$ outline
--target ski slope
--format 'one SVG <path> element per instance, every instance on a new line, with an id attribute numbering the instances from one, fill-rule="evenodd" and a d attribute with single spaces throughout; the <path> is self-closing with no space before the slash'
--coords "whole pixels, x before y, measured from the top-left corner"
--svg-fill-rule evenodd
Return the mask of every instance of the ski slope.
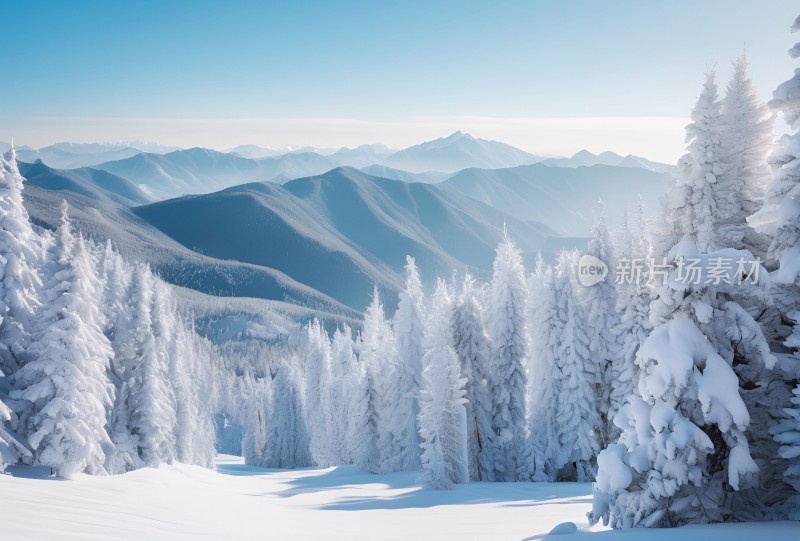
<path id="1" fill-rule="evenodd" d="M 620 539 L 653 541 L 693 539 L 735 541 L 762 537 L 771 541 L 800 540 L 800 523 L 759 523 L 694 526 L 671 530 L 604 531 L 602 527 L 589 528 L 584 517 L 591 504 L 590 485 L 573 483 L 473 483 L 448 491 L 423 490 L 415 482 L 415 473 L 368 475 L 352 467 L 287 471 L 246 467 L 239 457 L 221 455 L 216 472 L 184 464 L 139 470 L 119 476 L 106 477 L 78 476 L 69 480 L 48 479 L 41 468 L 12 468 L 13 477 L 0 475 L 0 538 L 4 540 L 209 540 L 232 539 L 459 539 L 526 540 L 543 539 L 605 541 Z M 575 522 L 578 532 L 561 535 L 547 535 L 554 527 L 565 522 Z"/>

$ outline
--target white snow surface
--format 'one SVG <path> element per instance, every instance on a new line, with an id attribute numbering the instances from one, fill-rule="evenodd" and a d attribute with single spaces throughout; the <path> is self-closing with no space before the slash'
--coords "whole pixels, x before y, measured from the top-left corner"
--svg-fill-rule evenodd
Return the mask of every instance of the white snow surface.
<path id="1" fill-rule="evenodd" d="M 800 522 L 747 523 L 646 530 L 606 531 L 600 526 L 589 528 L 584 516 L 591 506 L 591 485 L 586 483 L 470 483 L 446 491 L 426 490 L 416 484 L 417 473 L 369 474 L 350 466 L 320 469 L 276 470 L 244 466 L 240 457 L 219 455 L 216 471 L 180 464 L 107 477 L 79 475 L 69 480 L 47 479 L 41 468 L 12 468 L 13 476 L 0 475 L 0 508 L 2 512 L 2 538 L 9 540 L 128 540 L 313 539 L 526 539 L 586 540 L 632 539 L 648 541 L 696 539 L 734 541 L 760 538 L 775 541 L 800 539 Z M 563 526 L 565 522 L 575 522 L 577 532 Z"/>

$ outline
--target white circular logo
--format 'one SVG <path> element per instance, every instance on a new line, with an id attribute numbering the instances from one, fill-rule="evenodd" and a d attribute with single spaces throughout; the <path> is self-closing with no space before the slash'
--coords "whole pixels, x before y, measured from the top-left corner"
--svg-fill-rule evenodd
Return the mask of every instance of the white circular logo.
<path id="1" fill-rule="evenodd" d="M 608 274 L 608 267 L 603 261 L 589 254 L 585 254 L 580 257 L 577 270 L 578 274 L 578 280 L 582 286 L 589 287 L 595 285 L 603 281 Z"/>

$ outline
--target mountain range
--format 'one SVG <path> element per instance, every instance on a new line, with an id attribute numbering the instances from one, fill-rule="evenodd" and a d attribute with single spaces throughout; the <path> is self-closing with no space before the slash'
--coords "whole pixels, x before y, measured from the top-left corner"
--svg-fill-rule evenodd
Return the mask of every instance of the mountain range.
<path id="1" fill-rule="evenodd" d="M 225 152 L 201 148 L 178 150 L 149 143 L 80 144 L 60 143 L 37 150 L 20 147 L 17 152 L 20 160 L 30 162 L 41 159 L 44 164 L 57 169 L 69 169 L 88 166 L 106 171 L 131 181 L 151 198 L 162 199 L 191 194 L 208 193 L 243 183 L 268 181 L 282 183 L 296 178 L 318 175 L 340 166 L 354 166 L 372 175 L 413 182 L 439 182 L 462 170 L 470 168 L 501 169 L 541 162 L 556 167 L 575 167 L 601 164 L 672 173 L 675 167 L 634 156 L 622 156 L 609 152 L 595 155 L 583 150 L 570 158 L 548 158 L 531 154 L 500 142 L 483 140 L 461 132 L 396 151 L 383 145 L 365 145 L 355 148 L 326 149 L 300 148 L 267 149 L 248 144 Z"/>
<path id="2" fill-rule="evenodd" d="M 505 169 L 466 169 L 447 179 L 443 184 L 474 199 L 493 206 L 522 220 L 531 220 L 546 224 L 565 236 L 587 236 L 598 213 L 604 210 L 612 222 L 619 222 L 624 210 L 637 208 L 639 197 L 647 210 L 659 210 L 660 198 L 666 191 L 673 179 L 671 175 L 633 167 L 599 165 L 575 167 L 553 167 L 540 163 Z"/>
<path id="3" fill-rule="evenodd" d="M 390 308 L 401 285 L 405 255 L 414 255 L 428 287 L 434 277 L 468 269 L 482 280 L 490 277 L 495 248 L 506 227 L 530 263 L 538 251 L 550 259 L 561 249 L 583 246 L 602 203 L 611 220 L 616 220 L 641 197 L 646 207 L 654 209 L 672 179 L 670 173 L 654 171 L 649 162 L 618 156 L 617 165 L 583 165 L 594 160 L 613 160 L 613 155 L 580 153 L 566 162 L 555 163 L 549 159 L 513 167 L 465 168 L 453 174 L 426 168 L 458 163 L 460 153 L 473 153 L 472 160 L 496 164 L 539 159 L 512 147 L 459 134 L 396 152 L 373 146 L 333 150 L 326 155 L 306 150 L 257 159 L 200 148 L 161 153 L 145 152 L 93 166 L 63 170 L 39 161 L 19 164 L 27 182 L 25 201 L 35 221 L 46 228 L 57 224 L 59 201 L 66 198 L 77 226 L 94 240 L 110 239 L 127 256 L 149 262 L 158 273 L 172 283 L 209 295 L 260 298 L 279 306 L 294 304 L 325 318 L 352 318 L 368 304 L 374 285 L 385 295 Z M 406 165 L 406 170 L 383 164 L 362 165 L 371 157 Z M 87 155 L 117 149 L 86 146 L 79 149 Z M 339 166 L 339 160 L 352 161 L 356 166 Z M 419 159 L 417 167 L 405 162 Z"/>
<path id="4" fill-rule="evenodd" d="M 395 291 L 399 288 L 406 254 L 414 255 L 427 278 L 469 268 L 484 279 L 490 272 L 495 246 L 502 236 L 505 224 L 525 252 L 532 253 L 540 249 L 548 238 L 556 233 L 546 226 L 521 220 L 444 186 L 405 182 L 371 176 L 354 168 L 342 167 L 317 176 L 293 180 L 283 185 L 271 183 L 250 183 L 210 194 L 178 198 L 132 209 L 136 215 L 191 250 L 219 260 L 234 260 L 274 269 L 326 295 L 352 307 L 363 309 L 369 301 L 373 283 L 385 290 Z"/>
<path id="5" fill-rule="evenodd" d="M 675 174 L 677 170 L 675 165 L 661 163 L 652 161 L 642 157 L 631 155 L 622 156 L 610 151 L 606 151 L 596 155 L 586 150 L 582 150 L 567 158 L 547 158 L 542 160 L 541 163 L 552 166 L 561 167 L 578 167 L 585 166 L 604 165 L 622 167 L 634 167 L 662 173 Z"/>

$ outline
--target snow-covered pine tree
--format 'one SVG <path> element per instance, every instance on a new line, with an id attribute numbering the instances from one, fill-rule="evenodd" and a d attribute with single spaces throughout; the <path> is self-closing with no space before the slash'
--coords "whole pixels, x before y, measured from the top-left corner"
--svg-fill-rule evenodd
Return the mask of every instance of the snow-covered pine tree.
<path id="1" fill-rule="evenodd" d="M 658 298 L 652 303 L 650 321 L 654 328 L 637 353 L 638 383 L 635 394 L 614 420 L 622 431 L 619 444 L 611 445 L 598 457 L 597 490 L 592 520 L 609 520 L 614 527 L 653 526 L 729 520 L 734 516 L 756 516 L 763 511 L 764 497 L 756 490 L 740 491 L 757 485 L 759 470 L 749 447 L 751 416 L 744 398 L 752 391 L 762 398 L 761 377 L 775 363 L 761 329 L 749 314 L 734 300 L 761 288 L 754 272 L 738 284 L 741 277 L 734 262 L 721 284 L 709 284 L 705 273 L 696 280 L 684 276 L 687 261 L 700 260 L 698 267 L 708 269 L 720 258 L 732 261 L 753 259 L 749 252 L 726 250 L 705 254 L 699 253 L 691 241 L 685 240 L 672 249 L 668 258 L 676 267 L 665 284 L 658 286 Z"/>
<path id="2" fill-rule="evenodd" d="M 592 336 L 589 345 L 590 360 L 587 369 L 595 372 L 593 384 L 596 396 L 596 406 L 601 422 L 600 429 L 597 434 L 601 448 L 606 445 L 609 424 L 610 394 L 616 383 L 613 379 L 612 362 L 620 357 L 618 330 L 620 319 L 617 309 L 617 290 L 612 276 L 607 276 L 606 279 L 590 287 L 582 288 L 576 292 L 584 306 L 586 321 L 592 325 Z M 616 262 L 610 233 L 602 213 L 596 219 L 586 253 L 600 260 L 610 269 L 614 269 Z"/>
<path id="3" fill-rule="evenodd" d="M 800 382 L 793 389 L 792 396 L 783 411 L 783 415 L 771 429 L 775 439 L 780 445 L 777 453 L 787 464 L 783 465 L 782 477 L 796 492 L 781 505 L 781 512 L 791 520 L 800 520 Z M 793 349 L 793 362 L 789 365 L 794 367 L 800 377 L 800 311 L 792 314 L 795 319 L 794 331 L 785 344 Z"/>
<path id="4" fill-rule="evenodd" d="M 494 435 L 491 439 L 491 453 L 495 471 L 494 477 L 496 481 L 514 481 L 517 477 L 519 460 L 526 446 L 526 388 L 527 384 L 526 365 L 526 338 L 525 313 L 527 293 L 521 254 L 508 234 L 504 231 L 504 237 L 497 247 L 493 268 L 493 278 L 489 289 L 485 314 L 490 340 L 491 369 L 489 375 L 489 389 L 493 399 L 492 422 Z"/>
<path id="5" fill-rule="evenodd" d="M 0 368 L 8 377 L 17 370 L 25 350 L 29 346 L 35 315 L 39 306 L 38 293 L 42 285 L 37 269 L 40 262 L 36 247 L 41 244 L 30 223 L 27 211 L 22 203 L 23 179 L 18 170 L 14 147 L 4 156 L 0 156 L 0 318 L 0 342 L 5 347 L 0 347 Z"/>
<path id="6" fill-rule="evenodd" d="M 102 303 L 105 320 L 105 333 L 114 344 L 117 329 L 120 325 L 124 325 L 123 321 L 127 310 L 126 303 L 128 296 L 131 277 L 131 270 L 120 254 L 114 248 L 109 239 L 104 246 L 100 259 L 99 270 L 103 287 L 102 298 Z"/>
<path id="7" fill-rule="evenodd" d="M 318 320 L 314 319 L 307 327 L 308 344 L 309 350 L 306 360 L 305 375 L 305 409 L 307 417 L 307 425 L 309 433 L 311 454 L 316 465 L 326 467 L 336 464 L 338 459 L 333 450 L 334 443 L 331 429 L 333 422 L 333 413 L 331 407 L 331 352 L 330 341 L 327 333 Z"/>
<path id="8" fill-rule="evenodd" d="M 469 482 L 467 447 L 467 424 L 464 393 L 465 379 L 461 377 L 458 357 L 450 344 L 452 334 L 450 312 L 450 301 L 445 283 L 439 280 L 432 302 L 430 315 L 425 329 L 423 366 L 423 386 L 420 396 L 419 422 L 422 452 L 421 457 L 422 469 L 421 482 L 428 487 L 439 489 L 449 489 L 455 484 Z"/>
<path id="9" fill-rule="evenodd" d="M 414 258 L 407 256 L 405 287 L 400 293 L 398 307 L 393 320 L 393 329 L 397 352 L 392 385 L 388 388 L 389 394 L 386 398 L 387 414 L 386 422 L 393 437 L 393 446 L 397 453 L 386 467 L 389 471 L 404 471 L 420 469 L 420 439 L 417 419 L 419 412 L 419 394 L 422 383 L 422 362 L 423 348 L 422 344 L 425 320 L 424 307 L 424 297 L 419 273 L 416 267 Z"/>
<path id="10" fill-rule="evenodd" d="M 618 295 L 616 308 L 620 319 L 614 332 L 618 338 L 618 354 L 611 362 L 611 383 L 609 397 L 609 411 L 607 420 L 608 442 L 616 442 L 620 433 L 619 427 L 612 422 L 615 416 L 627 402 L 629 397 L 633 394 L 636 370 L 635 358 L 639 348 L 646 338 L 651 328 L 649 321 L 649 307 L 654 295 L 653 284 L 650 283 L 652 250 L 645 220 L 643 206 L 640 199 L 633 221 L 626 220 L 620 243 L 618 264 L 627 266 L 618 281 Z"/>
<path id="11" fill-rule="evenodd" d="M 767 157 L 772 147 L 773 139 L 774 116 L 770 114 L 765 104 L 759 100 L 755 86 L 747 74 L 747 62 L 744 54 L 734 62 L 734 71 L 722 103 L 723 124 L 720 135 L 720 150 L 722 158 L 722 168 L 717 180 L 715 191 L 718 204 L 715 219 L 720 246 L 748 251 L 764 260 L 769 244 L 768 236 L 753 229 L 747 222 L 747 218 L 761 208 L 767 183 L 769 179 L 769 169 Z"/>
<path id="12" fill-rule="evenodd" d="M 174 395 L 168 385 L 168 363 L 161 348 L 165 347 L 164 329 L 156 330 L 167 323 L 163 319 L 155 320 L 154 307 L 159 301 L 154 298 L 154 278 L 149 268 L 142 264 L 137 264 L 133 270 L 130 291 L 130 307 L 125 336 L 120 336 L 115 367 L 120 377 L 123 391 L 116 401 L 114 417 L 118 423 L 124 422 L 126 426 L 115 425 L 112 434 L 118 447 L 130 450 L 128 469 L 144 466 L 156 466 L 163 461 L 170 462 L 175 459 L 175 436 L 172 430 L 176 423 Z"/>
<path id="13" fill-rule="evenodd" d="M 351 328 L 346 323 L 342 329 L 337 328 L 334 332 L 331 345 L 332 365 L 332 377 L 333 381 L 331 397 L 332 410 L 333 414 L 332 439 L 335 444 L 335 450 L 340 462 L 346 464 L 354 463 L 355 451 L 349 438 L 351 424 L 355 423 L 354 415 L 356 395 L 359 391 L 360 379 L 358 372 L 359 367 L 356 360 L 353 347 L 353 337 Z"/>
<path id="14" fill-rule="evenodd" d="M 596 456 L 600 449 L 599 443 L 602 424 L 597 409 L 595 384 L 596 380 L 596 365 L 590 349 L 591 340 L 590 333 L 594 328 L 594 322 L 589 320 L 584 305 L 580 299 L 583 287 L 577 281 L 578 252 L 562 252 L 559 257 L 555 278 L 555 288 L 559 290 L 560 301 L 566 308 L 566 321 L 556 353 L 557 370 L 554 385 L 557 395 L 555 422 L 557 440 L 560 447 L 559 459 L 555 464 L 558 479 L 588 482 L 594 477 Z"/>
<path id="15" fill-rule="evenodd" d="M 560 449 L 557 436 L 556 417 L 559 397 L 556 386 L 556 377 L 558 370 L 558 353 L 567 323 L 567 308 L 563 291 L 556 289 L 554 270 L 538 256 L 535 271 L 529 279 L 529 294 L 527 315 L 529 332 L 530 380 L 528 396 L 529 406 L 528 420 L 529 424 L 529 439 L 524 464 L 527 469 L 527 477 L 535 481 L 554 481 L 558 468 Z"/>
<path id="16" fill-rule="evenodd" d="M 213 417 L 219 412 L 222 362 L 220 353 L 210 341 L 198 334 L 192 320 L 188 323 L 183 322 L 179 329 L 179 334 L 188 345 L 185 358 L 183 356 L 184 373 L 187 377 L 187 385 L 190 421 L 184 425 L 179 411 L 177 429 L 187 433 L 176 440 L 190 448 L 191 456 L 182 456 L 179 446 L 178 453 L 179 460 L 209 468 L 213 467 L 217 452 L 216 447 L 216 429 Z"/>
<path id="17" fill-rule="evenodd" d="M 266 440 L 267 450 L 264 466 L 274 468 L 296 468 L 312 466 L 312 458 L 310 452 L 310 444 L 299 381 L 294 367 L 284 360 L 278 367 L 272 383 L 272 401 L 268 416 L 268 430 Z"/>
<path id="18" fill-rule="evenodd" d="M 270 408 L 272 404 L 271 388 L 272 378 L 255 378 L 251 370 L 246 370 L 244 374 L 239 380 L 238 389 L 240 393 L 239 398 L 243 407 L 243 415 L 247 417 L 244 427 L 242 442 L 242 452 L 246 464 L 261 467 L 267 466 L 270 454 L 267 441 L 269 428 L 268 423 L 271 419 Z"/>
<path id="19" fill-rule="evenodd" d="M 365 425 L 359 455 L 359 465 L 369 471 L 389 471 L 388 465 L 399 451 L 395 446 L 393 437 L 386 420 L 388 407 L 385 399 L 390 393 L 389 389 L 393 384 L 392 378 L 394 374 L 393 368 L 396 356 L 395 340 L 390 324 L 387 322 L 377 289 L 375 287 L 372 301 L 365 313 L 360 346 L 360 361 L 363 365 L 365 378 L 362 392 L 366 394 L 368 416 L 364 421 Z M 373 425 L 377 432 L 376 449 L 371 448 L 373 437 Z M 373 450 L 377 450 L 377 455 L 373 456 Z"/>
<path id="20" fill-rule="evenodd" d="M 778 86 L 769 105 L 781 114 L 793 132 L 781 138 L 777 149 L 770 158 L 773 174 L 767 189 L 764 207 L 750 221 L 763 231 L 774 236 L 769 249 L 768 258 L 778 262 L 779 268 L 773 274 L 772 291 L 782 320 L 792 322 L 792 331 L 788 333 L 778 333 L 778 338 L 784 338 L 785 342 L 777 345 L 782 351 L 782 364 L 788 373 L 785 379 L 794 381 L 795 386 L 791 397 L 785 402 L 782 416 L 772 430 L 779 445 L 779 457 L 787 463 L 780 466 L 783 470 L 783 479 L 796 491 L 782 506 L 785 514 L 794 519 L 800 518 L 800 384 L 795 383 L 800 376 L 800 264 L 800 68 L 796 68 L 791 78 Z M 788 51 L 792 58 L 800 58 L 800 42 Z M 800 15 L 792 24 L 792 31 L 800 31 Z"/>
<path id="21" fill-rule="evenodd" d="M 677 182 L 668 199 L 665 220 L 667 229 L 663 232 L 657 250 L 659 255 L 664 255 L 676 244 L 685 238 L 693 241 L 700 251 L 707 252 L 721 247 L 715 220 L 718 207 L 716 188 L 718 176 L 723 172 L 722 155 L 720 144 L 720 133 L 722 129 L 722 114 L 714 72 L 708 73 L 697 103 L 691 113 L 691 123 L 686 127 L 687 153 L 679 160 Z"/>
<path id="22" fill-rule="evenodd" d="M 95 302 L 98 285 L 96 271 L 81 238 L 73 237 L 65 203 L 55 240 L 48 253 L 47 278 L 43 295 L 43 309 L 33 328 L 33 341 L 29 349 L 29 359 L 12 377 L 12 398 L 21 404 L 20 418 L 36 463 L 50 467 L 56 475 L 65 476 L 80 472 L 104 473 L 105 447 L 111 444 L 106 428 L 106 411 L 111 405 L 111 387 L 106 373 L 114 351 L 102 331 L 100 309 Z"/>
<path id="23" fill-rule="evenodd" d="M 452 343 L 459 360 L 461 374 L 466 380 L 465 390 L 467 423 L 468 451 L 468 460 L 470 479 L 476 481 L 494 481 L 494 471 L 490 453 L 491 439 L 494 433 L 492 427 L 492 400 L 488 389 L 489 359 L 489 343 L 482 321 L 482 311 L 479 299 L 480 293 L 472 276 L 468 272 L 464 278 L 461 291 L 452 308 L 451 323 L 453 335 Z"/>
<path id="24" fill-rule="evenodd" d="M 15 464 L 22 460 L 27 462 L 31 462 L 32 456 L 28 449 L 18 438 L 12 430 L 17 424 L 17 418 L 13 411 L 0 400 L 0 474 L 4 472 L 6 466 L 10 464 Z M 0 382 L 4 381 L 4 374 L 0 370 Z"/>
<path id="25" fill-rule="evenodd" d="M 349 444 L 352 448 L 354 463 L 364 471 L 377 472 L 381 469 L 379 424 L 380 396 L 377 391 L 374 361 L 371 353 L 364 354 L 363 348 L 368 344 L 363 335 L 358 339 L 362 342 L 362 352 L 353 373 L 358 378 L 357 385 L 353 398 L 347 436 Z"/>

